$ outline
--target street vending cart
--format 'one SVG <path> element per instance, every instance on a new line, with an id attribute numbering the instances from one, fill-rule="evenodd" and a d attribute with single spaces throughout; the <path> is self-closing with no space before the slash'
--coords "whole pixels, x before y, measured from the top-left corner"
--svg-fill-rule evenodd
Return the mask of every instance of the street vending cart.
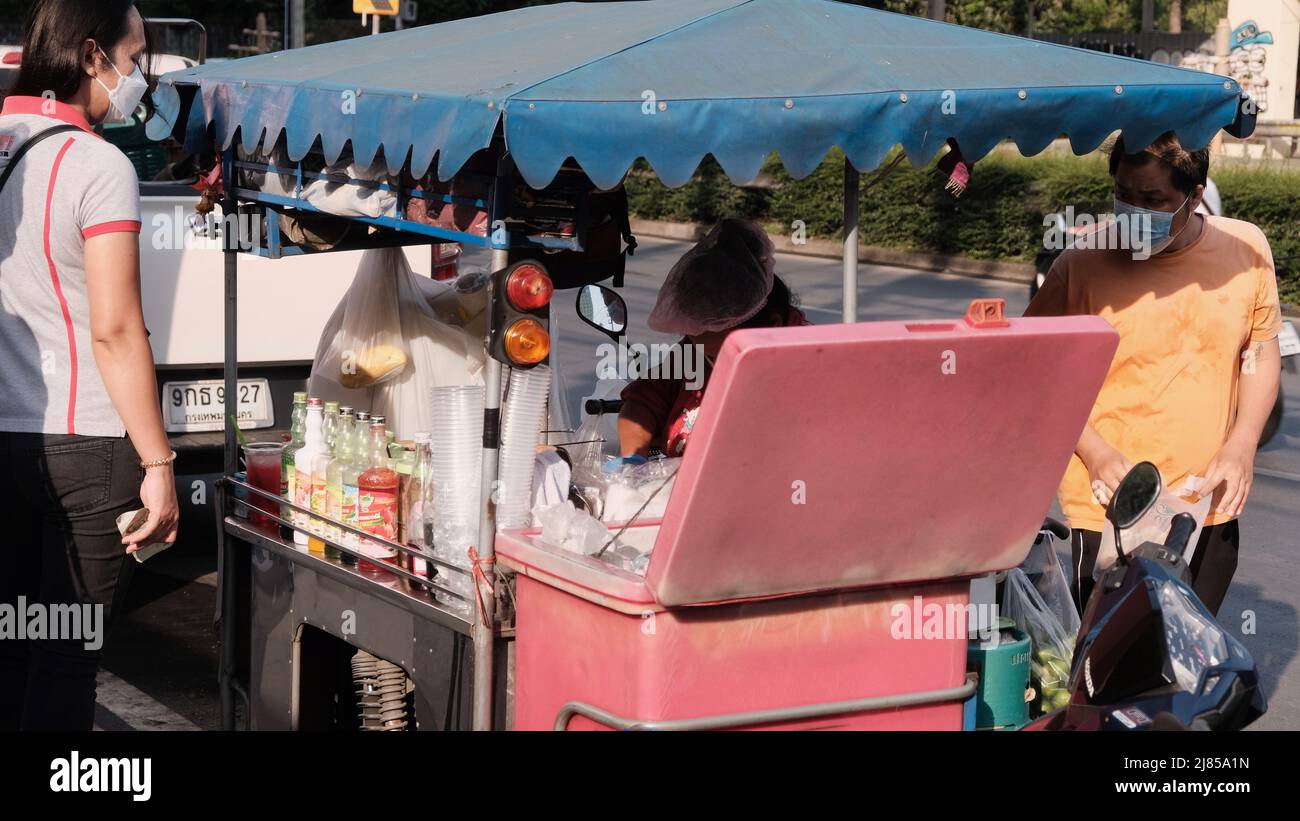
<path id="1" fill-rule="evenodd" d="M 871 729 L 960 729 L 965 698 L 969 577 L 1018 564 L 1037 531 L 1113 355 L 1118 335 L 1099 317 L 1005 320 L 977 309 L 963 321 L 870 323 L 734 332 L 724 345 L 661 522 L 634 525 L 634 539 L 654 544 L 645 578 L 548 544 L 536 530 L 507 530 L 497 538 L 497 552 L 516 572 L 516 727 L 530 729 L 593 723 L 617 728 L 828 727 Z"/>
<path id="2" fill-rule="evenodd" d="M 236 476 L 236 430 L 227 430 L 224 484 L 220 493 L 223 722 L 233 728 L 239 697 L 254 728 L 337 726 L 336 656 L 360 648 L 403 669 L 414 686 L 416 724 L 424 728 L 568 725 L 566 715 L 597 724 L 736 725 L 814 722 L 833 714 L 852 726 L 954 726 L 954 705 L 969 693 L 957 646 L 943 642 L 924 648 L 885 644 L 879 621 L 909 593 L 943 604 L 962 603 L 962 577 L 1019 563 L 1044 512 L 1105 363 L 1105 330 L 1079 319 L 998 325 L 997 310 L 980 310 L 970 322 L 752 332 L 730 342 L 706 401 L 707 436 L 694 438 L 662 524 L 641 529 L 656 549 L 645 579 L 629 579 L 553 553 L 528 530 L 498 534 L 491 494 L 498 475 L 501 387 L 514 363 L 487 358 L 479 525 L 467 615 L 435 598 L 459 595 L 446 579 L 462 569 L 440 564 L 433 579 L 394 568 L 399 585 L 377 583 L 343 562 L 305 552 L 236 516 L 236 507 L 271 500 Z M 1076 154 L 1091 151 L 1118 128 L 1136 146 L 1174 129 L 1188 147 L 1205 146 L 1221 128 L 1248 135 L 1253 113 L 1235 80 L 820 0 L 648 0 L 536 7 L 188 69 L 162 78 L 151 134 L 172 133 L 221 167 L 223 213 L 266 228 L 256 243 L 225 230 L 225 396 L 237 395 L 239 359 L 238 292 L 257 288 L 237 270 L 240 250 L 268 256 L 456 241 L 490 248 L 495 272 L 522 258 L 591 251 L 590 231 L 541 231 L 521 210 L 568 173 L 584 181 L 571 201 L 617 187 L 638 157 L 669 187 L 685 184 L 708 154 L 739 184 L 754 179 L 773 150 L 796 179 L 812 172 L 834 146 L 844 152 L 844 321 L 856 322 L 859 171 L 876 168 L 899 144 L 914 165 L 927 164 L 947 146 L 965 169 L 1006 138 L 1031 155 L 1065 134 Z M 306 245 L 281 231 L 286 218 L 301 226 L 320 214 L 360 228 Z M 336 209 L 317 184 L 387 194 L 380 212 Z M 746 493 L 790 493 L 806 482 L 806 507 L 747 501 Z M 1047 427 L 1025 432 L 1015 405 L 1032 398 Z M 632 623 L 664 640 L 656 652 L 630 642 Z M 820 681 L 806 686 L 775 670 L 788 660 Z M 946 351 L 958 354 L 950 381 L 930 384 Z M 897 343 L 905 357 L 933 357 L 901 371 L 888 353 Z M 449 209 L 475 212 L 469 225 L 429 217 Z M 701 688 L 693 675 L 745 677 L 745 681 Z M 618 274 L 612 263 L 585 269 L 587 284 Z M 1051 356 L 1079 359 L 1049 381 Z M 551 429 L 566 427 L 553 400 Z M 915 681 L 887 672 L 912 667 Z"/>

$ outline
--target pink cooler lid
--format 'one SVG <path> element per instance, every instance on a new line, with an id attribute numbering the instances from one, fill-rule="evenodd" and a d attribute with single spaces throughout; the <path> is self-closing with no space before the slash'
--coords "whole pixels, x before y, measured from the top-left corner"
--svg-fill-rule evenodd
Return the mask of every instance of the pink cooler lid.
<path id="1" fill-rule="evenodd" d="M 1090 316 L 1016 319 L 977 327 L 970 321 L 881 322 L 736 331 L 727 338 L 700 409 L 646 574 L 647 583 L 660 605 L 676 606 L 974 575 L 1012 567 L 1022 561 L 1047 512 L 1116 349 L 1119 336 L 1103 319 Z"/>

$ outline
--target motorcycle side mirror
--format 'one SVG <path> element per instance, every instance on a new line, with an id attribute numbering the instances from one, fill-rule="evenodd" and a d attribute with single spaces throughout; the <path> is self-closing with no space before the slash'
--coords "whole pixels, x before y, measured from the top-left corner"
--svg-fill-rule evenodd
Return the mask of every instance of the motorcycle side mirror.
<path id="1" fill-rule="evenodd" d="M 1117 529 L 1129 528 L 1141 519 L 1158 499 L 1162 490 L 1162 479 L 1158 468 L 1150 462 L 1142 462 L 1132 468 L 1117 487 L 1107 508 L 1107 517 Z"/>
<path id="2" fill-rule="evenodd" d="M 621 295 L 609 288 L 597 285 L 588 285 L 579 289 L 577 297 L 577 314 L 584 322 L 609 336 L 617 342 L 625 332 L 627 327 L 627 306 Z"/>
<path id="3" fill-rule="evenodd" d="M 1121 531 L 1134 525 L 1148 512 L 1158 499 L 1163 488 L 1162 478 L 1159 469 L 1151 462 L 1141 462 L 1132 468 L 1118 485 L 1107 508 L 1106 515 L 1114 527 L 1117 555 L 1122 564 L 1127 564 L 1127 557 L 1122 547 Z"/>

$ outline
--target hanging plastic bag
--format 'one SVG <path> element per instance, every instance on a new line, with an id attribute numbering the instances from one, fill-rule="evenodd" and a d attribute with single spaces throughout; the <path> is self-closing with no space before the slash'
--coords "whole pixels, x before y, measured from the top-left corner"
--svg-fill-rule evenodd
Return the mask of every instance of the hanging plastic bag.
<path id="1" fill-rule="evenodd" d="M 371 407 L 373 396 L 373 388 L 345 388 L 339 380 L 337 369 L 326 369 L 320 365 L 328 357 L 333 356 L 332 351 L 341 332 L 347 305 L 346 293 L 344 298 L 338 305 L 324 327 L 315 356 L 308 386 L 309 394 L 327 401 L 337 401 L 342 405 L 349 406 L 359 409 L 367 409 Z"/>
<path id="2" fill-rule="evenodd" d="M 1069 633 L 1022 570 L 1015 568 L 1008 573 L 1003 594 L 1003 613 L 1014 621 L 1016 626 L 1030 636 L 1032 648 L 1031 669 L 1031 684 L 1040 695 L 1041 710 L 1045 713 L 1065 707 L 1069 700 L 1069 675 L 1076 637 Z"/>
<path id="3" fill-rule="evenodd" d="M 602 514 L 609 478 L 603 471 L 607 458 L 618 454 L 617 413 L 590 414 L 586 413 L 586 402 L 593 399 L 604 400 L 617 398 L 627 383 L 625 380 L 599 379 L 591 395 L 585 397 L 581 404 L 582 422 L 569 438 L 570 443 L 563 446 L 569 455 L 572 468 L 572 483 L 588 512 L 599 518 Z"/>
<path id="4" fill-rule="evenodd" d="M 430 301 L 444 291 L 451 290 L 453 286 L 416 275 L 406 264 L 403 254 L 402 264 L 394 277 L 401 335 L 409 355 L 409 363 L 399 376 L 376 385 L 373 390 L 372 412 L 386 416 L 388 428 L 400 439 L 412 439 L 419 431 L 426 431 L 437 421 L 433 419 L 432 394 L 434 388 L 461 385 L 483 385 L 485 354 L 481 342 L 462 329 L 451 326 L 440 320 Z"/>
<path id="5" fill-rule="evenodd" d="M 1147 541 L 1163 544 L 1171 528 L 1173 518 L 1183 512 L 1190 513 L 1198 524 L 1188 541 L 1184 551 L 1184 559 L 1189 565 L 1211 504 L 1211 494 L 1198 498 L 1204 479 L 1190 474 L 1183 485 L 1175 492 L 1165 487 L 1157 501 L 1137 523 L 1123 531 L 1122 540 L 1126 553 L 1131 552 Z M 1098 555 L 1093 572 L 1093 579 L 1098 580 L 1117 560 L 1113 525 L 1108 519 L 1104 524 Z"/>
<path id="6" fill-rule="evenodd" d="M 598 477 L 603 463 L 603 449 L 605 437 L 605 424 L 604 415 L 586 415 L 574 434 L 574 443 L 566 446 L 572 462 L 574 476 L 586 479 Z"/>
<path id="7" fill-rule="evenodd" d="M 1045 604 L 1059 620 L 1068 636 L 1077 636 L 1081 625 L 1081 619 L 1070 592 L 1069 584 L 1054 547 L 1051 534 L 1040 533 L 1039 538 L 1035 541 L 1020 568 L 1042 598 Z"/>
<path id="8" fill-rule="evenodd" d="M 363 255 L 352 284 L 340 303 L 341 315 L 337 317 L 337 329 L 327 326 L 313 366 L 313 393 L 317 375 L 350 390 L 368 388 L 401 375 L 409 360 L 408 350 L 403 341 L 400 317 L 401 282 L 413 275 L 401 248 L 369 249 Z"/>
<path id="9" fill-rule="evenodd" d="M 433 425 L 432 388 L 445 385 L 483 385 L 484 352 L 481 344 L 465 330 L 442 322 L 431 303 L 453 287 L 423 278 L 412 271 L 401 248 L 365 251 L 354 281 L 325 326 L 314 362 L 309 389 L 313 395 L 386 416 L 388 427 L 401 439 L 409 439 Z"/>

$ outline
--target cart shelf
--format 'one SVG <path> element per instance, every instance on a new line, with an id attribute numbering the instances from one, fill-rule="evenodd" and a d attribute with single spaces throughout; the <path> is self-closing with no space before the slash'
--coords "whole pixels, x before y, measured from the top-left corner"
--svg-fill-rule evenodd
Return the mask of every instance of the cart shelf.
<path id="1" fill-rule="evenodd" d="M 365 576 L 352 567 L 305 551 L 291 542 L 253 526 L 244 520 L 234 516 L 226 516 L 223 523 L 227 534 L 254 546 L 266 549 L 312 571 L 340 582 L 360 592 L 371 594 L 410 611 L 421 617 L 437 622 L 467 636 L 471 633 L 468 618 L 445 608 L 426 592 L 391 586 Z"/>
<path id="2" fill-rule="evenodd" d="M 351 243 L 332 250 L 355 250 L 359 248 L 435 242 L 457 242 L 467 245 L 486 248 L 492 247 L 492 238 L 488 235 L 450 229 L 407 218 L 407 205 L 413 199 L 468 207 L 488 212 L 492 205 L 490 198 L 464 197 L 361 178 L 354 178 L 338 172 L 318 172 L 306 170 L 301 162 L 286 165 L 238 158 L 231 160 L 233 175 L 249 172 L 285 177 L 293 179 L 292 190 L 281 193 L 260 190 L 236 182 L 230 190 L 239 202 L 281 209 L 290 209 L 310 213 L 332 215 L 304 198 L 304 184 L 318 181 L 392 193 L 397 199 L 394 212 L 376 217 L 353 215 L 342 218 L 385 230 L 387 236 L 373 237 L 362 245 Z M 539 248 L 548 252 L 584 250 L 583 234 L 566 236 L 532 232 L 518 219 L 506 218 L 505 223 L 512 225 L 511 246 L 521 248 Z M 268 219 L 268 243 L 264 248 L 249 249 L 249 253 L 274 259 L 314 251 L 283 245 L 275 220 Z M 544 204 L 533 209 L 540 213 L 548 212 Z"/>
<path id="3" fill-rule="evenodd" d="M 457 612 L 436 599 L 435 591 L 469 604 L 465 597 L 434 580 L 424 578 L 400 567 L 383 565 L 383 577 L 366 574 L 356 566 L 328 556 L 311 552 L 281 535 L 282 529 L 294 527 L 289 521 L 252 506 L 251 497 L 262 497 L 323 523 L 328 521 L 307 510 L 233 478 L 223 480 L 228 489 L 223 493 L 222 522 L 225 533 L 241 541 L 267 550 L 292 562 L 297 566 L 329 578 L 361 593 L 369 594 L 409 611 L 421 618 L 438 623 L 463 635 L 471 635 L 470 613 Z M 415 547 L 365 534 L 367 540 L 399 553 L 420 558 L 437 567 L 440 574 L 469 575 L 467 571 L 447 564 Z M 343 554 L 365 559 L 355 548 L 314 532 L 311 536 Z M 275 521 L 274 526 L 262 527 L 232 513 L 239 508 Z M 363 532 L 335 522 L 327 522 L 333 526 L 360 536 Z M 509 636 L 514 630 L 498 625 L 497 635 Z M 247 494 L 248 498 L 240 498 L 238 494 Z"/>

